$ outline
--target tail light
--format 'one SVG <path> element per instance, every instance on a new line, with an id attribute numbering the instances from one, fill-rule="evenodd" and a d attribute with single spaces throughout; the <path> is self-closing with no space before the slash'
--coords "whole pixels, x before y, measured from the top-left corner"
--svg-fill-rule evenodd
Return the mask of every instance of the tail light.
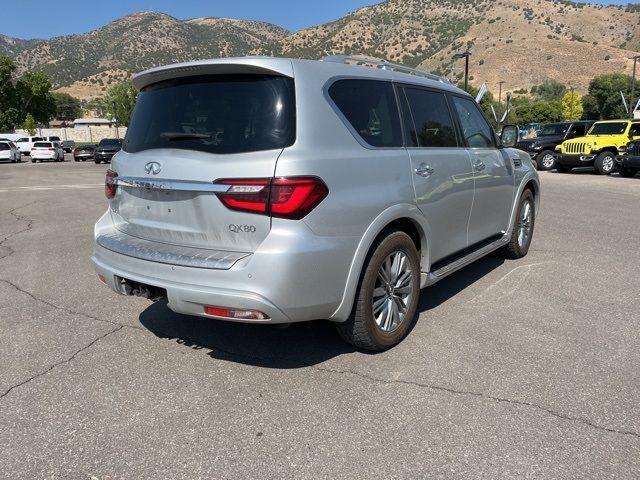
<path id="1" fill-rule="evenodd" d="M 250 212 L 288 219 L 301 219 L 314 209 L 328 194 L 328 189 L 325 183 L 318 177 L 282 177 L 278 178 L 250 179 L 228 179 L 218 180 L 216 184 L 231 186 L 226 192 L 216 193 L 219 198 L 228 209 Z"/>
<path id="2" fill-rule="evenodd" d="M 110 169 L 106 170 L 105 184 L 105 195 L 107 199 L 114 199 L 117 189 L 117 180 L 118 174 L 114 171 Z"/>
<path id="3" fill-rule="evenodd" d="M 48 147 L 47 150 L 51 151 L 55 151 L 55 148 L 52 147 Z"/>

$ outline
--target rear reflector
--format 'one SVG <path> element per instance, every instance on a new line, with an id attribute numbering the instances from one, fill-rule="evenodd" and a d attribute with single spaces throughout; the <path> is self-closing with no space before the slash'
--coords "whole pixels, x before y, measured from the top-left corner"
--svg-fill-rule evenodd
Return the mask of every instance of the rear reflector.
<path id="1" fill-rule="evenodd" d="M 106 284 L 106 279 L 104 275 L 100 274 L 98 274 L 98 277 L 101 282 L 105 284 Z"/>
<path id="2" fill-rule="evenodd" d="M 105 195 L 107 199 L 114 199 L 117 189 L 117 180 L 118 174 L 114 171 L 110 169 L 106 170 L 105 182 Z"/>
<path id="3" fill-rule="evenodd" d="M 204 306 L 204 312 L 205 314 L 217 317 L 223 318 L 243 320 L 268 320 L 269 318 L 267 315 L 259 311 L 247 310 L 237 310 L 224 307 L 210 306 Z"/>
<path id="4" fill-rule="evenodd" d="M 216 181 L 215 184 L 229 185 L 230 187 L 226 192 L 216 193 L 219 198 L 228 209 L 257 213 L 288 219 L 301 219 L 314 209 L 328 194 L 328 189 L 325 183 L 318 177 L 280 177 L 278 178 L 246 179 L 224 179 Z"/>

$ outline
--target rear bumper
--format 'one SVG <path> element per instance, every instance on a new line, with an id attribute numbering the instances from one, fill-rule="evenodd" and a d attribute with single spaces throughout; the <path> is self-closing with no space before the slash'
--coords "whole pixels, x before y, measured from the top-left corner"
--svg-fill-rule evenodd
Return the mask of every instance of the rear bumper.
<path id="1" fill-rule="evenodd" d="M 204 313 L 204 306 L 212 306 L 246 310 L 258 310 L 270 317 L 266 320 L 240 320 L 253 323 L 288 323 L 322 319 L 342 321 L 347 318 L 330 318 L 342 301 L 351 263 L 358 244 L 358 237 L 317 237 L 301 222 L 297 222 L 293 230 L 279 230 L 274 227 L 261 246 L 252 254 L 238 260 L 227 269 L 202 268 L 158 262 L 124 255 L 108 249 L 96 242 L 92 262 L 96 272 L 105 278 L 105 283 L 118 294 L 125 294 L 119 279 L 124 279 L 167 290 L 168 308 L 178 313 L 212 318 Z M 96 236 L 108 234 L 112 230 L 109 212 L 96 224 Z"/>
<path id="2" fill-rule="evenodd" d="M 557 163 L 563 166 L 572 167 L 585 167 L 592 166 L 597 155 L 586 155 L 582 154 L 578 155 L 569 155 L 556 153 L 554 156 Z"/>
<path id="3" fill-rule="evenodd" d="M 97 153 L 97 151 L 94 155 L 95 160 L 109 161 L 112 159 L 115 154 L 115 152 L 113 153 Z"/>

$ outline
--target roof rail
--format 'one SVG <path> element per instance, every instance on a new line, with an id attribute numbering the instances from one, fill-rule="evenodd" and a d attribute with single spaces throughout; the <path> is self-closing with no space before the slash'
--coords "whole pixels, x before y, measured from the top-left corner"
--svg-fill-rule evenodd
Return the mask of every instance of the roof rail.
<path id="1" fill-rule="evenodd" d="M 449 80 L 429 72 L 427 72 L 384 60 L 369 58 L 363 56 L 345 55 L 329 55 L 321 58 L 319 61 L 348 64 L 352 64 L 376 68 L 384 70 L 390 70 L 398 72 L 422 77 L 445 83 L 451 83 Z"/>

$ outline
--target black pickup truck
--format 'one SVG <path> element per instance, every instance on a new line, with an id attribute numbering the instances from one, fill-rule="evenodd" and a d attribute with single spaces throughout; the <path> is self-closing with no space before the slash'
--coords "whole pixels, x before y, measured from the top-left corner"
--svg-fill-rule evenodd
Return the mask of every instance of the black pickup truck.
<path id="1" fill-rule="evenodd" d="M 620 155 L 616 157 L 616 161 L 619 174 L 624 177 L 634 177 L 640 170 L 640 140 L 635 140 L 628 144 L 624 155 Z"/>
<path id="2" fill-rule="evenodd" d="M 550 170 L 555 168 L 555 162 L 554 153 L 555 147 L 566 140 L 585 136 L 595 121 L 576 121 L 574 122 L 568 122 L 554 123 L 543 125 L 541 131 L 536 138 L 522 139 L 516 144 L 516 148 L 526 151 L 534 162 L 539 170 Z"/>

